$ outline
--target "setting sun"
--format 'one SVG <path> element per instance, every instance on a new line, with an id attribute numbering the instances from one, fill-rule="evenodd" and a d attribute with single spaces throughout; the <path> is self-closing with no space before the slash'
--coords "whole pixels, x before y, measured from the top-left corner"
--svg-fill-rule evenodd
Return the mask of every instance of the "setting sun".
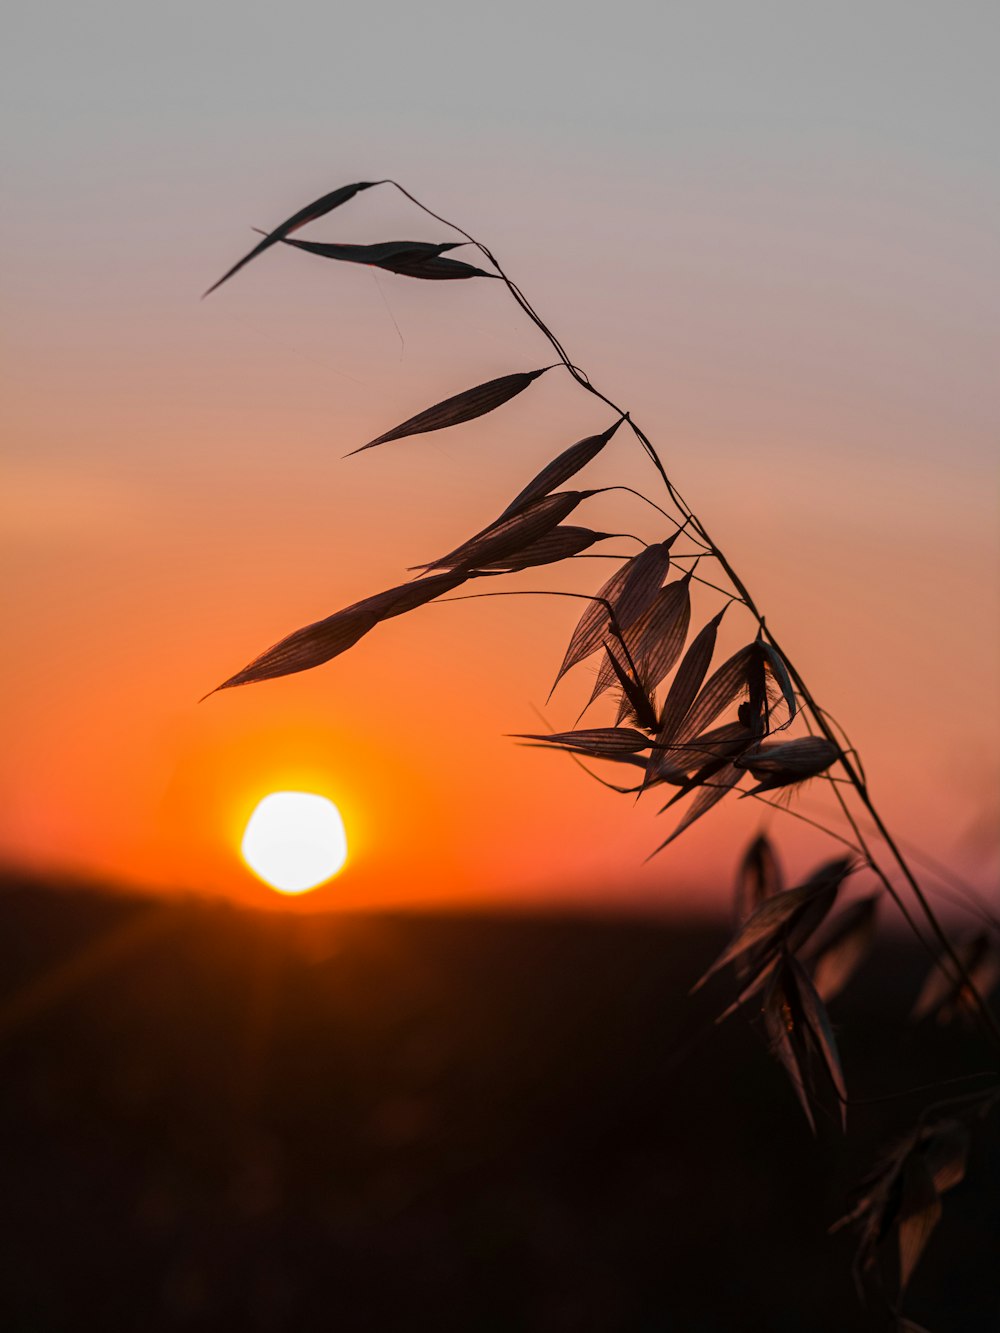
<path id="1" fill-rule="evenodd" d="M 287 894 L 303 893 L 319 886 L 338 873 L 346 861 L 347 843 L 343 820 L 335 805 L 325 797 L 307 792 L 284 791 L 270 794 L 260 801 L 251 815 L 243 835 L 241 849 L 245 862 L 258 877 L 274 889 Z"/>

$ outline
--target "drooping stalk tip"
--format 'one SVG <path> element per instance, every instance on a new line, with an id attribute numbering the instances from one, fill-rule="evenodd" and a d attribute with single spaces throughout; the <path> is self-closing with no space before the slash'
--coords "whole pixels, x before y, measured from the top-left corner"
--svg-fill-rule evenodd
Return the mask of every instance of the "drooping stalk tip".
<path id="1" fill-rule="evenodd" d="M 701 541 L 730 584 L 733 598 L 744 606 L 758 625 L 755 644 L 736 655 L 741 672 L 737 692 L 748 696 L 738 704 L 738 723 L 748 734 L 741 752 L 714 756 L 686 780 L 696 799 L 680 827 L 689 826 L 694 808 L 700 814 L 750 773 L 759 777 L 759 786 L 746 794 L 757 797 L 776 786 L 789 791 L 807 777 L 828 772 L 831 763 L 839 765 L 898 870 L 902 874 L 941 950 L 939 965 L 967 990 L 983 1030 L 1000 1053 L 1000 1027 L 949 939 L 907 861 L 874 805 L 853 746 L 842 746 L 824 710 L 816 702 L 799 672 L 781 649 L 744 582 L 670 478 L 651 440 L 628 413 L 594 385 L 487 247 L 470 234 L 428 208 L 395 180 L 346 185 L 304 206 L 267 235 L 208 290 L 213 291 L 268 248 L 282 241 L 324 258 L 392 265 L 406 276 L 430 276 L 413 272 L 422 265 L 450 263 L 443 255 L 454 243 L 385 242 L 369 247 L 347 246 L 341 243 L 289 241 L 290 236 L 301 227 L 332 212 L 374 184 L 392 184 L 421 211 L 454 230 L 481 253 L 578 385 L 617 414 L 618 422 L 625 421 L 654 466 L 685 528 Z M 666 748 L 664 713 L 656 706 L 653 662 L 677 661 L 675 650 L 656 644 L 634 654 L 628 640 L 629 626 L 615 625 L 612 611 L 592 652 L 600 650 L 605 661 L 604 672 L 619 689 L 619 722 L 631 716 Z M 286 638 L 219 688 L 276 674 L 305 669 L 338 654 L 370 629 L 359 609 L 363 602 Z M 504 375 L 443 400 L 362 446 L 361 450 L 404 437 L 469 422 L 503 405 L 550 367 Z M 704 685 L 696 698 L 685 698 L 683 714 L 677 705 L 690 690 L 688 678 L 679 686 L 691 648 L 668 691 L 668 706 L 675 690 L 669 725 L 680 728 L 671 741 L 696 739 L 722 709 L 738 701 L 732 693 L 720 707 Z M 762 751 L 762 742 L 773 730 L 789 726 L 800 701 L 828 747 Z M 839 787 L 832 789 L 869 865 L 922 939 L 895 885 L 867 845 Z M 548 539 L 544 532 L 485 563 L 492 573 L 531 566 L 533 543 Z M 773 727 L 772 706 L 779 696 L 784 701 L 786 718 Z M 719 673 L 734 670 L 732 658 L 709 681 L 722 691 Z M 826 767 L 804 772 L 818 757 L 832 756 Z M 572 447 L 548 465 L 555 476 Z M 545 488 L 545 468 L 528 487 Z M 562 536 L 568 553 L 578 538 Z M 466 565 L 464 578 L 477 571 Z M 375 597 L 389 598 L 397 589 Z M 771 681 L 778 694 L 772 701 Z M 558 679 L 569 667 L 565 660 Z"/>

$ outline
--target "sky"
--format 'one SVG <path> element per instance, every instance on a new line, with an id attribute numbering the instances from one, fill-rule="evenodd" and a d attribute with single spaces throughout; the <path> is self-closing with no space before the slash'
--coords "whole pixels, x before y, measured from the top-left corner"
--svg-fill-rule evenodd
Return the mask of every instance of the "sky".
<path id="1" fill-rule="evenodd" d="M 420 905 L 710 909 L 724 903 L 743 842 L 766 824 L 793 870 L 831 854 L 824 836 L 747 801 L 724 805 L 650 863 L 669 818 L 603 789 L 562 757 L 519 747 L 509 733 L 572 725 L 588 691 L 586 671 L 545 700 L 578 612 L 571 603 L 520 597 L 429 607 L 380 627 L 343 658 L 304 675 L 198 699 L 285 633 L 384 587 L 489 522 L 549 457 L 610 421 L 599 405 L 552 375 L 484 421 L 343 460 L 348 451 L 438 399 L 492 376 L 548 364 L 546 348 L 497 283 L 426 284 L 275 248 L 203 303 L 198 296 L 268 228 L 327 189 L 389 176 L 488 243 L 591 377 L 652 435 L 674 479 L 748 584 L 815 696 L 845 724 L 865 761 L 874 797 L 901 838 L 992 892 L 998 871 L 1000 640 L 996 366 L 1000 316 L 997 7 L 984 4 L 678 4 L 542 5 L 95 4 L 10 5 L 2 82 L 4 367 L 0 537 L 6 648 L 0 668 L 5 723 L 0 765 L 0 858 L 31 870 L 265 901 L 237 855 L 240 829 L 260 796 L 287 786 L 322 792 L 342 807 L 352 852 L 347 869 L 316 900 L 346 908 Z M 369 191 L 311 229 L 316 240 L 446 239 L 446 233 L 388 190 Z M 654 512 L 623 496 L 597 498 L 579 521 L 658 540 Z M 656 477 L 623 434 L 585 476 L 655 492 Z M 572 571 L 522 576 L 519 586 L 595 589 L 614 565 L 580 560 Z M 798 808 L 816 813 L 822 796 L 808 790 Z M 729 647 L 751 634 L 733 623 Z"/>

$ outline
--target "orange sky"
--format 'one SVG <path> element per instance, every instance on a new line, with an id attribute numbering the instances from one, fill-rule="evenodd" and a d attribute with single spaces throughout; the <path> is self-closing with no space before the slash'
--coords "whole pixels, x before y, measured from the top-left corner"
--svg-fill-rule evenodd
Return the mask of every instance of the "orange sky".
<path id="1" fill-rule="evenodd" d="M 551 359 L 496 283 L 429 284 L 272 251 L 202 304 L 197 295 L 252 243 L 251 225 L 272 225 L 326 188 L 390 173 L 491 244 L 595 381 L 634 411 L 693 506 L 730 555 L 818 697 L 847 724 L 866 761 L 876 797 L 899 832 L 988 888 L 997 873 L 998 583 L 995 362 L 998 266 L 991 216 L 999 180 L 981 143 L 987 71 L 974 33 L 918 34 L 888 70 L 855 48 L 849 27 L 830 34 L 798 27 L 778 51 L 761 36 L 751 71 L 692 17 L 676 30 L 660 97 L 613 82 L 605 107 L 593 83 L 610 51 L 585 44 L 559 86 L 581 98 L 575 123 L 537 83 L 542 56 L 520 56 L 531 89 L 516 116 L 492 64 L 476 86 L 440 53 L 437 70 L 406 66 L 404 32 L 368 62 L 393 90 L 363 97 L 364 23 L 321 83 L 301 78 L 308 29 L 273 31 L 257 19 L 218 87 L 210 66 L 225 42 L 224 8 L 210 18 L 198 53 L 171 31 L 143 33 L 121 6 L 105 5 L 57 47 L 29 14 L 21 15 L 6 239 L 8 332 L 1 526 L 7 652 L 0 665 L 6 719 L 0 767 L 0 855 L 13 864 L 263 899 L 235 853 L 242 821 L 267 790 L 300 785 L 334 797 L 346 818 L 352 861 L 322 898 L 328 905 L 718 902 L 761 812 L 746 802 L 715 812 L 657 861 L 641 863 L 669 825 L 590 782 L 565 759 L 519 748 L 504 733 L 533 730 L 578 608 L 534 598 L 429 607 L 380 627 L 343 658 L 307 675 L 196 700 L 282 634 L 405 577 L 405 567 L 449 549 L 493 517 L 547 459 L 610 418 L 553 375 L 483 422 L 343 460 L 342 454 L 423 407 L 477 381 Z M 389 192 L 372 190 L 311 231 L 325 239 L 446 238 Z M 655 478 L 623 433 L 585 476 L 655 490 Z M 635 502 L 603 497 L 577 521 L 661 536 Z M 572 574 L 523 575 L 520 586 L 595 588 L 612 566 L 582 560 Z M 794 866 L 820 859 L 828 845 L 787 821 L 777 827 Z M 934 110 L 921 101 L 922 70 L 963 88 L 964 103 Z M 564 684 L 545 715 L 570 726 L 589 679 Z M 107 64 L 84 80 L 72 58 L 79 43 Z M 873 40 L 888 60 L 897 38 L 888 27 Z M 728 95 L 712 102 L 690 63 Z M 543 51 L 563 40 L 541 27 Z M 852 87 L 849 115 L 836 80 Z"/>

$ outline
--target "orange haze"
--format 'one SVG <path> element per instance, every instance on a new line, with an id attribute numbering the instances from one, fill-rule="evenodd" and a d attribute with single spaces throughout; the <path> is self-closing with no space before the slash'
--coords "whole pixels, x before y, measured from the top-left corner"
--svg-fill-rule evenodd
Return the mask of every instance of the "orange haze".
<path id="1" fill-rule="evenodd" d="M 364 42 L 306 81 L 291 53 L 311 64 L 309 33 L 253 27 L 246 41 L 275 42 L 267 112 L 253 100 L 265 66 L 229 65 L 227 26 L 213 17 L 196 46 L 115 26 L 117 61 L 62 89 L 41 30 L 26 29 L 6 252 L 17 256 L 4 301 L 18 340 L 7 359 L 1 533 L 5 591 L 0 855 L 18 865 L 264 900 L 237 856 L 242 820 L 266 791 L 298 785 L 333 797 L 347 821 L 351 860 L 321 901 L 352 907 L 418 903 L 624 906 L 718 904 L 762 809 L 733 800 L 648 866 L 643 857 L 667 834 L 670 819 L 598 787 L 567 759 L 522 748 L 504 734 L 572 724 L 587 693 L 586 669 L 544 701 L 579 608 L 568 602 L 512 598 L 427 607 L 381 626 L 343 658 L 306 675 L 196 700 L 284 633 L 397 581 L 489 521 L 552 454 L 610 421 L 609 414 L 553 373 L 483 422 L 344 459 L 345 452 L 432 402 L 482 379 L 552 359 L 498 283 L 429 284 L 274 250 L 201 304 L 197 295 L 252 243 L 252 234 L 328 188 L 390 173 L 492 244 L 596 383 L 627 405 L 656 441 L 676 481 L 751 587 L 814 692 L 849 728 L 867 763 L 873 790 L 901 835 L 988 887 L 995 872 L 998 693 L 995 335 L 995 180 L 981 171 L 959 110 L 937 108 L 937 140 L 911 123 L 925 89 L 901 56 L 895 85 L 857 52 L 895 49 L 895 30 L 844 41 L 831 55 L 867 119 L 850 120 L 824 79 L 829 42 L 802 43 L 801 68 L 765 42 L 750 75 L 691 24 L 648 45 L 669 61 L 654 84 L 668 90 L 697 57 L 713 89 L 743 78 L 732 102 L 705 100 L 692 80 L 688 108 L 628 103 L 651 78 L 597 79 L 606 51 L 586 46 L 570 82 L 593 139 L 537 105 L 518 123 L 488 69 L 478 90 L 442 66 L 405 73 L 400 107 L 328 101 Z M 443 238 L 446 233 L 382 189 L 361 196 L 311 232 L 330 239 Z M 656 490 L 656 477 L 623 431 L 586 477 Z M 622 496 L 595 498 L 579 522 L 656 537 L 655 513 Z M 773 826 L 795 867 L 828 854 L 823 836 L 780 819 Z M 581 559 L 570 577 L 541 572 L 515 586 L 595 588 L 613 566 Z M 232 82 L 216 113 L 216 57 Z M 178 65 L 168 75 L 155 63 L 160 39 Z M 782 87 L 802 118 L 780 115 Z"/>

